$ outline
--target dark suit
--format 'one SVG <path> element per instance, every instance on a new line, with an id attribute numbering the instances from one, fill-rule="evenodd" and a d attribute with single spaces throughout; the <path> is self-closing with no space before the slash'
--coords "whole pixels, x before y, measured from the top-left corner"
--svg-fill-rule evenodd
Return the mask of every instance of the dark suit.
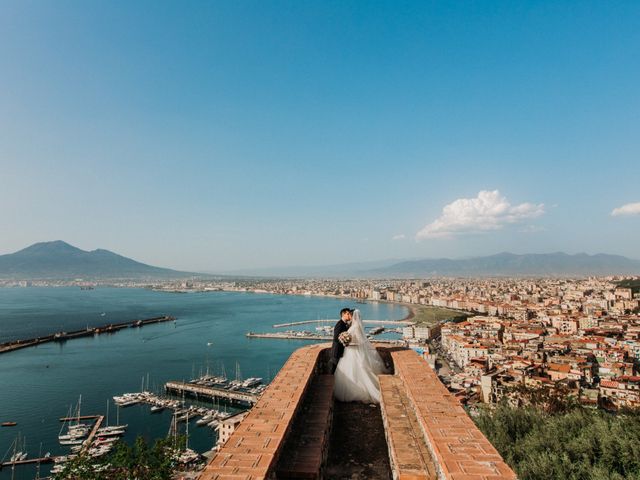
<path id="1" fill-rule="evenodd" d="M 344 351 L 344 347 L 338 339 L 339 335 L 343 332 L 347 331 L 349 327 L 344 321 L 340 320 L 336 324 L 334 328 L 333 339 L 331 351 L 330 367 L 332 375 L 335 372 L 338 362 L 343 355 Z"/>

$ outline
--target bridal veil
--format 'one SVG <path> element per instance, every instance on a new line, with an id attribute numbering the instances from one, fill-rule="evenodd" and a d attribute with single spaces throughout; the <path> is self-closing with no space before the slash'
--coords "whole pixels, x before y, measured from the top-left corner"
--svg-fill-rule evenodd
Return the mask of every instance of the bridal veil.
<path id="1" fill-rule="evenodd" d="M 367 338 L 364 329 L 359 310 L 354 310 L 352 324 L 348 330 L 351 337 L 351 343 L 345 349 L 344 354 L 338 363 L 335 374 L 335 397 L 341 401 L 358 401 L 368 403 L 379 403 L 380 399 L 379 385 L 377 375 L 385 372 L 385 365 L 379 354 Z"/>

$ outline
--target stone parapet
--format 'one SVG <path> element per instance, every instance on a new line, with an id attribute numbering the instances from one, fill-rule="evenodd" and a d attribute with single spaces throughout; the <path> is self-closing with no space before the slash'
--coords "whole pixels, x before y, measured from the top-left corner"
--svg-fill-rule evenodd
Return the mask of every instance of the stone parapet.
<path id="1" fill-rule="evenodd" d="M 399 349 L 392 352 L 395 372 L 403 381 L 407 395 L 412 403 L 438 472 L 438 477 L 442 479 L 459 480 L 516 480 L 515 474 L 474 423 L 460 404 L 439 380 L 436 374 L 420 356 L 412 350 Z"/>
<path id="2" fill-rule="evenodd" d="M 212 459 L 198 480 L 216 480 L 220 479 L 239 480 L 260 480 L 271 476 L 280 452 L 311 379 L 315 372 L 320 354 L 327 345 L 314 345 L 296 350 L 291 356 L 247 416 L 234 432 L 222 448 Z"/>
<path id="3" fill-rule="evenodd" d="M 381 375 L 381 384 L 386 390 L 383 402 L 385 431 L 393 473 L 399 479 L 438 478 L 444 480 L 515 480 L 516 476 L 470 418 L 464 409 L 440 381 L 435 373 L 417 353 L 410 349 L 377 347 L 386 360 L 391 360 L 394 375 Z M 276 477 L 276 469 L 287 438 L 298 438 L 291 435 L 293 424 L 301 425 L 305 423 L 295 422 L 316 375 L 324 373 L 324 360 L 328 352 L 328 344 L 303 347 L 295 351 L 246 417 L 201 474 L 198 480 L 258 480 Z M 326 430 L 319 429 L 318 438 L 326 438 Z M 317 476 L 322 477 L 322 466 Z"/>

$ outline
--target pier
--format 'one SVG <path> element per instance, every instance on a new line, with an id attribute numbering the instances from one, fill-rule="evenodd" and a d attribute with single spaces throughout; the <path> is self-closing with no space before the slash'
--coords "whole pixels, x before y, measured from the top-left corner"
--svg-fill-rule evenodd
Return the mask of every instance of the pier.
<path id="1" fill-rule="evenodd" d="M 96 419 L 100 417 L 99 415 L 85 415 L 87 416 L 83 416 L 63 417 L 59 419 L 61 422 L 79 420 L 92 420 Z"/>
<path id="2" fill-rule="evenodd" d="M 34 464 L 41 463 L 49 463 L 53 462 L 60 457 L 47 456 L 47 457 L 28 459 L 12 462 L 8 462 L 0 463 L 0 470 L 5 467 Z"/>
<path id="3" fill-rule="evenodd" d="M 93 443 L 93 440 L 105 417 L 103 416 L 98 416 L 98 417 L 87 439 L 83 442 L 81 452 L 82 453 L 86 452 L 86 450 L 90 448 Z"/>
<path id="4" fill-rule="evenodd" d="M 2 343 L 0 345 L 0 354 L 51 342 L 62 342 L 76 338 L 87 337 L 107 333 L 114 333 L 125 328 L 137 328 L 151 324 L 176 320 L 175 317 L 166 315 L 145 319 L 138 319 L 124 322 L 107 324 L 101 326 L 88 328 L 69 332 L 59 332 L 52 334 L 39 337 Z"/>
<path id="5" fill-rule="evenodd" d="M 322 323 L 335 323 L 339 320 L 335 319 L 326 319 L 322 320 L 305 320 L 296 322 L 292 322 L 280 324 L 275 324 L 271 326 L 274 328 L 278 328 L 291 326 L 295 326 L 307 324 Z M 408 320 L 363 320 L 362 322 L 365 324 L 379 324 L 398 325 L 402 325 L 406 326 L 416 323 Z"/>
<path id="6" fill-rule="evenodd" d="M 310 341 L 332 341 L 334 337 L 327 335 L 321 335 L 307 332 L 301 335 L 299 334 L 287 332 L 261 333 L 248 332 L 246 335 L 247 338 L 260 338 L 283 339 L 305 340 Z M 401 341 L 397 340 L 376 339 L 374 343 L 380 343 L 393 344 L 402 343 Z"/>
<path id="7" fill-rule="evenodd" d="M 252 405 L 256 403 L 260 395 L 250 393 L 200 385 L 182 382 L 170 381 L 165 384 L 165 390 L 168 392 L 176 393 L 181 395 L 183 393 L 195 396 L 203 396 L 212 398 L 220 398 L 232 401 L 246 403 Z"/>

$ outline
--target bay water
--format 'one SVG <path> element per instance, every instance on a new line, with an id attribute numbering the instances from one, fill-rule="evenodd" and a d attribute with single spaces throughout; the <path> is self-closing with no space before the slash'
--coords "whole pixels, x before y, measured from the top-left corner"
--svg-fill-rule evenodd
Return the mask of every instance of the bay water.
<path id="1" fill-rule="evenodd" d="M 11 457 L 13 443 L 18 435 L 25 440 L 30 459 L 48 451 L 53 455 L 68 454 L 68 447 L 59 446 L 57 438 L 63 418 L 82 394 L 82 415 L 105 414 L 109 408 L 109 423 L 127 423 L 129 427 L 124 438 L 129 444 L 140 434 L 150 443 L 167 435 L 171 421 L 171 413 L 150 414 L 149 406 L 139 405 L 117 409 L 111 400 L 114 395 L 141 390 L 143 381 L 153 391 L 162 392 L 164 382 L 171 380 L 188 380 L 207 371 L 212 374 L 226 373 L 229 378 L 235 378 L 237 371 L 243 377 L 261 377 L 267 382 L 272 379 L 294 350 L 313 341 L 273 339 L 248 339 L 246 332 L 274 332 L 273 324 L 320 319 L 338 319 L 339 310 L 345 306 L 360 308 L 364 319 L 399 320 L 408 314 L 406 307 L 385 303 L 356 304 L 353 300 L 327 297 L 279 295 L 237 292 L 205 292 L 173 293 L 131 288 L 101 288 L 82 290 L 76 287 L 30 287 L 26 288 L 0 288 L 0 342 L 162 315 L 173 315 L 177 321 L 125 329 L 116 333 L 76 339 L 61 343 L 50 343 L 0 355 L 0 422 L 15 421 L 18 426 L 0 428 L 0 457 Z M 197 427 L 194 420 L 189 427 L 189 446 L 200 452 L 210 451 L 216 440 L 214 431 L 207 427 Z M 0 469 L 0 479 L 33 479 L 37 475 L 35 466 Z M 315 331 L 315 323 L 286 328 Z M 43 464 L 39 475 L 46 475 L 48 469 Z M 226 406 L 227 411 L 234 412 L 237 408 Z M 188 398 L 186 404 L 198 404 Z"/>

